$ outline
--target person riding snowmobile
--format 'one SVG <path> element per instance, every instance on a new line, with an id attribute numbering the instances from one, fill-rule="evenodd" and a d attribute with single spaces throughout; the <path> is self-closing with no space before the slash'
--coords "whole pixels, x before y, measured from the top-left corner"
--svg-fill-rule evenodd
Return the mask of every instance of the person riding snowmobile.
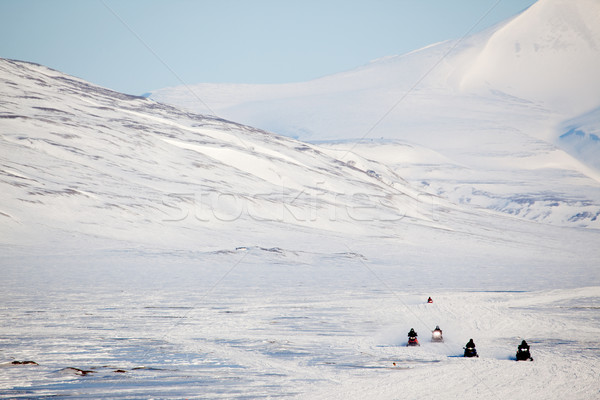
<path id="1" fill-rule="evenodd" d="M 530 347 L 524 339 L 519 346 L 517 351 L 516 356 L 517 361 L 525 360 L 529 360 L 533 361 L 533 359 L 531 356 L 530 351 Z"/>
<path id="2" fill-rule="evenodd" d="M 478 357 L 477 350 L 476 352 L 474 341 L 473 343 L 473 339 L 470 339 L 468 343 L 466 344 L 465 348 L 464 357 Z"/>
<path id="3" fill-rule="evenodd" d="M 418 335 L 413 328 L 411 328 L 408 334 L 408 346 L 418 346 L 420 345 L 417 338 Z"/>
<path id="4" fill-rule="evenodd" d="M 443 340 L 442 331 L 439 327 L 439 325 L 436 325 L 436 327 L 432 332 L 432 341 L 437 342 L 442 342 Z"/>

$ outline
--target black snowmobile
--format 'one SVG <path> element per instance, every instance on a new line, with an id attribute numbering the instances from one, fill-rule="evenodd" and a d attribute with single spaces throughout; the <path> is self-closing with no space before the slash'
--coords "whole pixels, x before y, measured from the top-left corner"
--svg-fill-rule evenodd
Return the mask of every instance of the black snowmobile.
<path id="1" fill-rule="evenodd" d="M 420 346 L 420 344 L 418 341 L 417 336 L 418 336 L 416 332 L 415 332 L 413 328 L 412 327 L 410 331 L 408 334 L 408 341 L 407 346 Z"/>
<path id="2" fill-rule="evenodd" d="M 466 345 L 464 349 L 464 357 L 479 357 L 477 353 L 473 339 L 470 339 L 468 343 Z"/>
<path id="3" fill-rule="evenodd" d="M 521 344 L 518 347 L 516 355 L 516 360 L 519 361 L 533 361 L 533 359 L 531 356 L 530 351 L 530 347 L 524 339 Z"/>

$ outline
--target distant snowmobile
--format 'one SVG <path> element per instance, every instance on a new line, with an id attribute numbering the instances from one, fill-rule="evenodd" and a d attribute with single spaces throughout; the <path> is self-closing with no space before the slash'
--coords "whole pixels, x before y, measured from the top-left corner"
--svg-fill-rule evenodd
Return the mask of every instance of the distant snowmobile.
<path id="1" fill-rule="evenodd" d="M 516 355 L 516 360 L 519 361 L 533 361 L 533 359 L 531 356 L 530 351 L 530 347 L 524 339 L 521 344 L 518 347 L 518 349 Z"/>
<path id="2" fill-rule="evenodd" d="M 431 341 L 434 342 L 443 342 L 442 330 L 438 327 L 440 326 L 436 326 L 436 327 L 432 332 L 432 337 Z"/>
<path id="3" fill-rule="evenodd" d="M 431 297 L 429 297 L 427 301 L 427 303 L 433 303 L 433 301 Z"/>
<path id="4" fill-rule="evenodd" d="M 464 349 L 464 357 L 479 357 L 475 348 L 475 343 L 474 345 L 473 339 L 470 339 L 468 343 L 466 345 Z"/>
<path id="5" fill-rule="evenodd" d="M 408 341 L 407 346 L 420 346 L 420 344 L 418 341 L 417 336 L 418 336 L 416 332 L 415 332 L 413 328 L 412 327 L 408 334 Z"/>

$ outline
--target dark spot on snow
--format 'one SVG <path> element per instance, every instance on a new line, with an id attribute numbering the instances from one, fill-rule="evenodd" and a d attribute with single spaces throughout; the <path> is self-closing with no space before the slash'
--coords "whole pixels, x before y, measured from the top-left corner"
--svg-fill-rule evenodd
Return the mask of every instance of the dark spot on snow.
<path id="1" fill-rule="evenodd" d="M 34 106 L 32 108 L 44 111 L 53 112 L 58 112 L 74 116 L 74 114 L 67 112 L 63 110 L 53 108 L 45 107 L 40 107 Z"/>
<path id="2" fill-rule="evenodd" d="M 72 367 L 68 367 L 60 370 L 59 372 L 63 373 L 67 373 L 81 376 L 85 376 L 89 374 L 96 373 L 96 371 L 90 370 L 84 370 L 77 368 Z"/>
<path id="3" fill-rule="evenodd" d="M 39 364 L 33 361 L 18 361 L 16 360 L 11 362 L 12 365 L 39 365 Z"/>
<path id="4" fill-rule="evenodd" d="M 65 139 L 71 139 L 80 138 L 80 136 L 73 134 L 64 134 L 55 132 L 51 132 L 49 133 L 60 137 L 61 137 Z"/>
<path id="5" fill-rule="evenodd" d="M 81 193 L 76 190 L 68 188 L 67 189 L 61 190 L 38 189 L 35 191 L 28 192 L 28 195 L 33 195 L 31 196 L 40 195 L 42 196 L 47 195 L 60 195 L 60 196 L 64 195 L 71 196 L 76 195 L 80 195 Z"/>
<path id="6" fill-rule="evenodd" d="M 269 248 L 265 248 L 261 247 L 259 249 L 263 251 L 274 253 L 283 254 L 284 252 L 284 250 L 278 247 Z"/>
<path id="7" fill-rule="evenodd" d="M 228 250 L 218 250 L 211 253 L 214 254 L 218 254 L 216 255 L 227 254 L 232 254 L 236 251 Z"/>
<path id="8" fill-rule="evenodd" d="M 142 366 L 140 367 L 135 367 L 131 370 L 141 370 L 158 371 L 163 371 L 164 369 L 152 367 L 148 367 Z"/>
<path id="9" fill-rule="evenodd" d="M 337 257 L 356 258 L 362 259 L 366 260 L 366 257 L 363 255 L 359 253 L 351 252 L 343 252 L 341 253 L 335 253 L 336 258 Z"/>
<path id="10" fill-rule="evenodd" d="M 227 314 L 245 314 L 248 312 L 241 310 L 223 310 L 225 311 L 220 311 L 220 313 Z"/>

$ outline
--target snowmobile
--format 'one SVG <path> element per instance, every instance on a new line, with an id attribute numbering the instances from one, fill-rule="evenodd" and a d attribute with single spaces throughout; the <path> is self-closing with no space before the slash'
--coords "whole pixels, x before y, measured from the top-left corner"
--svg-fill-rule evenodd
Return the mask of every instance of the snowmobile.
<path id="1" fill-rule="evenodd" d="M 438 327 L 440 326 L 436 326 L 436 327 L 432 332 L 432 337 L 431 341 L 434 342 L 443 342 L 442 330 Z"/>
<path id="2" fill-rule="evenodd" d="M 418 341 L 417 336 L 418 336 L 416 332 L 411 328 L 410 332 L 408 334 L 408 341 L 407 346 L 420 346 L 420 344 Z"/>
<path id="3" fill-rule="evenodd" d="M 472 339 L 470 339 L 470 340 L 464 348 L 464 357 L 479 357 L 475 348 L 475 345 Z"/>
<path id="4" fill-rule="evenodd" d="M 408 340 L 407 346 L 420 346 L 420 342 L 419 344 L 417 337 L 409 337 Z"/>
<path id="5" fill-rule="evenodd" d="M 465 347 L 464 356 L 465 357 L 479 357 L 475 348 L 473 347 Z"/>
<path id="6" fill-rule="evenodd" d="M 533 361 L 533 357 L 532 359 L 529 349 L 529 345 L 525 342 L 527 341 L 523 341 L 518 347 L 518 349 L 516 355 L 516 360 L 519 361 Z"/>

